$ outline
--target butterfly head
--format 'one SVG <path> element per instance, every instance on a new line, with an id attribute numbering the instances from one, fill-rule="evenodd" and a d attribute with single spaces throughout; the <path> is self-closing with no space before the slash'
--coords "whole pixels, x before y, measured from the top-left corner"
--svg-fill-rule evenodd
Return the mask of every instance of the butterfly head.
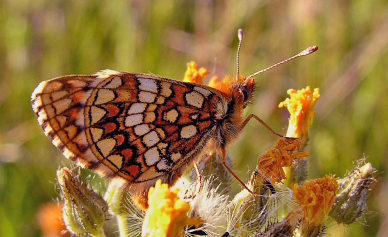
<path id="1" fill-rule="evenodd" d="M 234 94 L 236 100 L 243 104 L 243 108 L 244 108 L 249 104 L 251 103 L 251 98 L 252 100 L 255 90 L 255 82 L 253 78 L 247 78 L 247 79 L 241 76 L 239 76 L 238 82 L 234 85 L 236 90 Z"/>

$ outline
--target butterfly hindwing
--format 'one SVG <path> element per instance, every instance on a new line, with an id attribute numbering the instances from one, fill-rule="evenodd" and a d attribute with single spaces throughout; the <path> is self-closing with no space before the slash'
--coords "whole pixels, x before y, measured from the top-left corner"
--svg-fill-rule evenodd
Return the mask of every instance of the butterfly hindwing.
<path id="1" fill-rule="evenodd" d="M 201 85 L 180 82 L 151 75 L 109 71 L 102 71 L 95 75 L 89 76 L 70 76 L 62 77 L 41 83 L 34 92 L 32 97 L 34 110 L 37 114 L 39 122 L 56 147 L 68 158 L 75 161 L 82 166 L 96 171 L 103 175 L 113 177 L 117 175 L 131 182 L 142 182 L 170 175 L 186 165 L 198 154 L 215 131 L 216 123 L 215 117 L 224 106 L 221 94 L 215 90 Z"/>

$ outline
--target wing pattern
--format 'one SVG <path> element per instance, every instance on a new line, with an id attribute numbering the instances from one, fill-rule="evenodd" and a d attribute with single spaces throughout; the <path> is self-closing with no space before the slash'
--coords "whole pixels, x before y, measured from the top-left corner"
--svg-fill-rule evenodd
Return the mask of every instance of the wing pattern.
<path id="1" fill-rule="evenodd" d="M 105 176 L 112 177 L 119 176 L 132 183 L 139 183 L 170 176 L 192 161 L 215 133 L 217 122 L 215 118 L 226 105 L 220 92 L 205 86 L 188 83 L 184 83 L 147 74 L 136 74 L 112 71 L 102 71 L 95 75 L 89 76 L 65 76 L 41 83 L 35 90 L 32 96 L 33 107 L 46 134 L 57 148 L 68 158 L 76 162 L 83 167 L 91 169 Z"/>

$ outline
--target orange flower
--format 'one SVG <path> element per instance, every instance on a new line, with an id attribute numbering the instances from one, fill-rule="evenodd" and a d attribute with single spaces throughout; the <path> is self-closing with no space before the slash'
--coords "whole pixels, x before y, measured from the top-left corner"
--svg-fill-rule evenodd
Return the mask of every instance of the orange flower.
<path id="1" fill-rule="evenodd" d="M 273 148 L 269 150 L 262 155 L 258 159 L 258 170 L 264 177 L 272 179 L 271 183 L 281 182 L 280 181 L 286 178 L 285 171 L 284 173 L 283 167 L 289 167 L 293 165 L 294 160 L 301 158 L 307 157 L 309 155 L 305 152 L 300 152 L 302 145 L 302 140 L 297 138 L 290 138 L 285 137 L 278 139 Z"/>
<path id="2" fill-rule="evenodd" d="M 308 133 L 309 128 L 313 121 L 315 114 L 313 111 L 315 104 L 320 96 L 319 89 L 317 88 L 312 91 L 308 85 L 305 89 L 298 90 L 290 89 L 286 92 L 291 96 L 279 104 L 279 108 L 286 106 L 291 116 L 290 115 L 288 130 L 286 136 L 289 137 L 298 137 L 303 139 L 304 143 L 307 141 Z"/>
<path id="3" fill-rule="evenodd" d="M 153 237 L 170 237 L 181 236 L 185 226 L 194 225 L 199 225 L 203 224 L 203 220 L 188 217 L 187 214 L 190 209 L 190 205 L 186 202 L 178 197 L 179 190 L 177 189 L 170 191 L 167 184 L 162 184 L 160 179 L 156 183 L 155 187 L 151 187 L 149 191 L 148 200 L 149 207 L 146 213 L 145 219 L 143 223 L 142 236 Z"/>
<path id="4" fill-rule="evenodd" d="M 332 207 L 336 197 L 336 192 L 339 186 L 337 180 L 334 176 L 326 176 L 326 177 L 308 181 L 302 186 L 295 184 L 292 185 L 292 189 L 294 193 L 294 197 L 299 204 L 303 212 L 304 217 L 302 222 L 302 226 L 301 228 L 303 233 L 308 233 L 316 228 L 322 227 L 327 218 L 330 211 Z"/>
<path id="5" fill-rule="evenodd" d="M 62 213 L 63 203 L 59 203 L 51 202 L 45 204 L 41 207 L 40 208 L 37 216 L 38 220 L 42 233 L 43 236 L 48 237 L 70 236 L 70 233 L 68 232 L 64 222 Z"/>
<path id="6" fill-rule="evenodd" d="M 187 68 L 184 77 L 183 81 L 186 82 L 196 83 L 199 84 L 203 84 L 204 79 L 209 73 L 206 69 L 202 67 L 198 70 L 198 66 L 194 61 L 190 61 L 192 62 L 187 63 Z"/>

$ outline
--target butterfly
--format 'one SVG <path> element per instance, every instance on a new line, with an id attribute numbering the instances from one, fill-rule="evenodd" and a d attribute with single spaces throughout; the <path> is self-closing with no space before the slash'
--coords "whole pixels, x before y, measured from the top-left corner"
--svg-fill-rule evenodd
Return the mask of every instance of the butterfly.
<path id="1" fill-rule="evenodd" d="M 206 153 L 215 151 L 222 154 L 222 164 L 245 186 L 225 163 L 226 149 L 236 138 L 250 119 L 255 118 L 264 124 L 257 116 L 251 115 L 245 120 L 243 114 L 252 97 L 255 89 L 254 74 L 248 77 L 239 76 L 235 79 L 227 77 L 215 88 L 193 83 L 183 82 L 148 74 L 122 72 L 111 70 L 104 70 L 92 75 L 69 75 L 41 82 L 34 91 L 31 98 L 33 109 L 44 132 L 65 157 L 75 162 L 80 166 L 94 171 L 107 178 L 124 181 L 135 198 L 145 199 L 149 189 L 160 178 L 163 183 L 174 184 L 180 176 Z M 268 127 L 274 134 L 280 135 Z M 240 48 L 243 37 L 240 37 Z"/>

